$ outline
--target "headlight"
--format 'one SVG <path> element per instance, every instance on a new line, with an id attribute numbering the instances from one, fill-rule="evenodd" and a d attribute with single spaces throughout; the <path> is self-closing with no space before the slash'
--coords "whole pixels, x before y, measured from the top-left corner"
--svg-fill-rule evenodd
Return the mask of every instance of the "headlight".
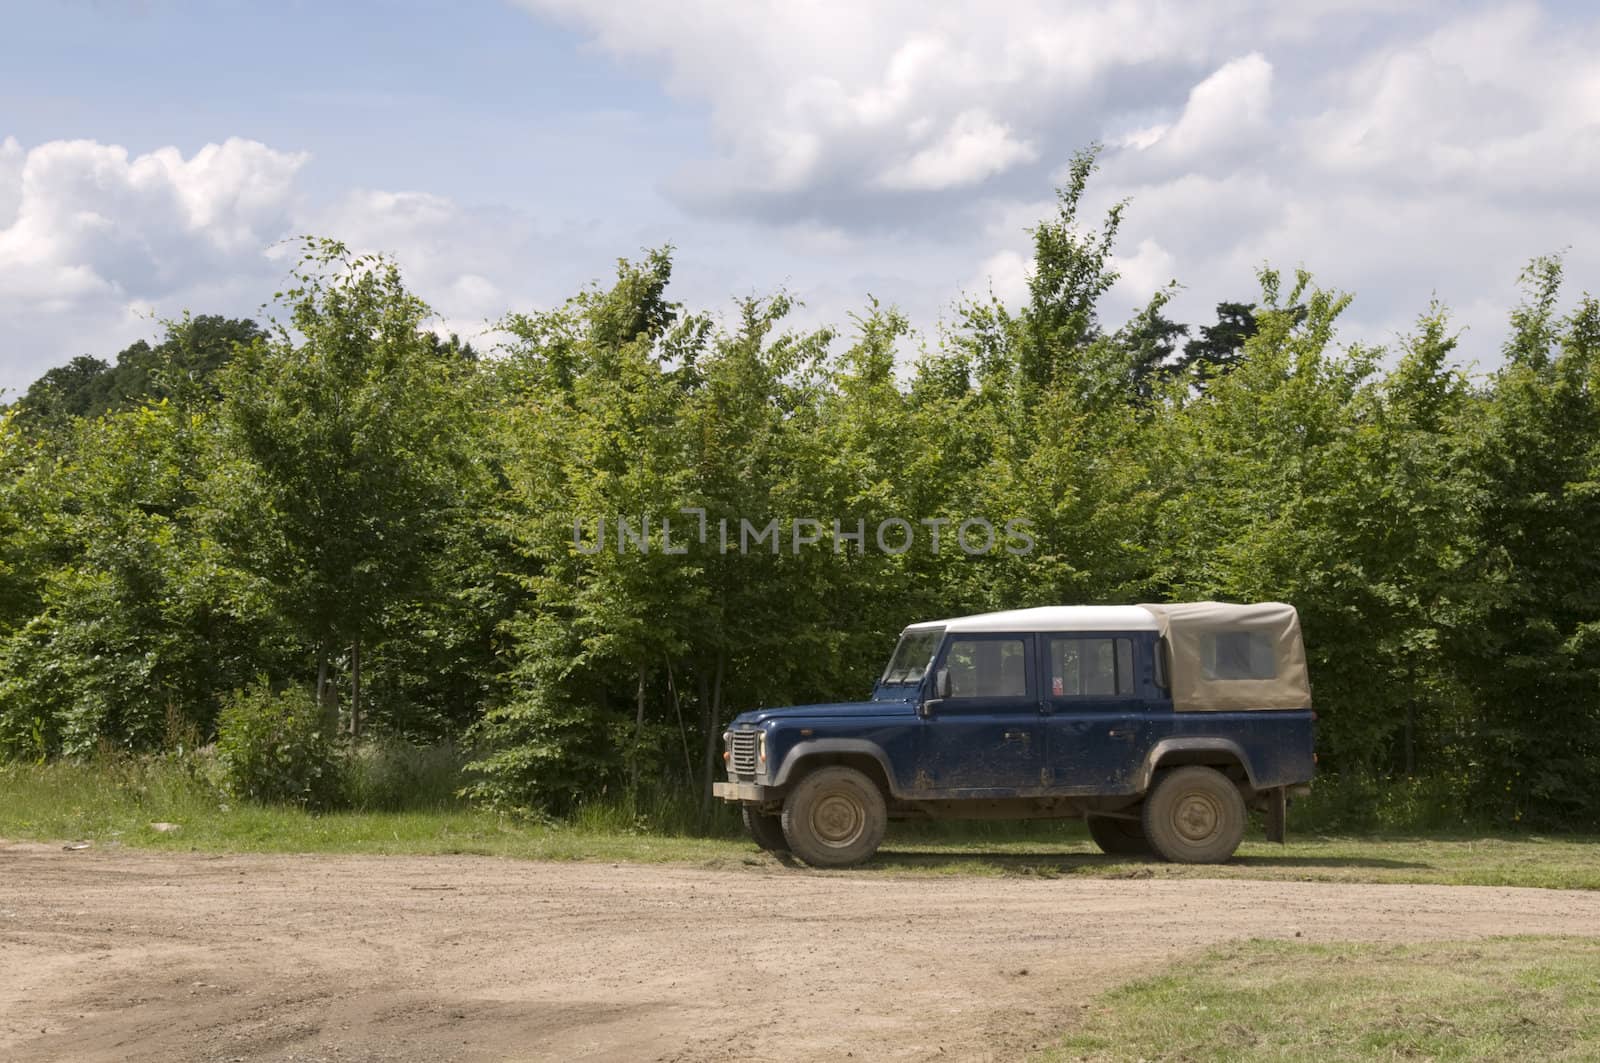
<path id="1" fill-rule="evenodd" d="M 760 731 L 758 735 L 757 750 L 758 748 L 758 759 L 761 765 L 765 765 L 767 760 L 767 736 L 765 731 Z"/>

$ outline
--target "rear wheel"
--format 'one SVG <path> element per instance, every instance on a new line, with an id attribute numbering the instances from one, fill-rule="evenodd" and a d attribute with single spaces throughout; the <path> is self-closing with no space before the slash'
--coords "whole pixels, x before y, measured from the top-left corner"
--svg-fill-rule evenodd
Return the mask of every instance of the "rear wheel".
<path id="1" fill-rule="evenodd" d="M 1243 799 L 1234 783 L 1219 771 L 1205 766 L 1185 766 L 1163 773 L 1144 803 L 1143 820 L 1144 833 L 1154 851 L 1169 861 L 1188 863 L 1223 863 L 1231 857 L 1243 838 L 1247 815 Z"/>
<path id="2" fill-rule="evenodd" d="M 1087 816 L 1086 820 L 1089 833 L 1098 847 L 1107 855 L 1147 855 L 1151 852 L 1140 818 L 1127 819 L 1102 816 Z"/>
<path id="3" fill-rule="evenodd" d="M 861 772 L 841 765 L 819 768 L 801 780 L 785 801 L 782 817 L 783 832 L 791 852 L 810 865 L 818 867 L 847 867 L 869 860 L 882 842 L 888 818 L 884 798 L 876 784 Z"/>
<path id="4" fill-rule="evenodd" d="M 747 804 L 742 806 L 743 821 L 746 829 L 756 844 L 763 850 L 775 852 L 786 852 L 790 848 L 783 832 L 781 815 L 762 812 L 757 808 Z"/>

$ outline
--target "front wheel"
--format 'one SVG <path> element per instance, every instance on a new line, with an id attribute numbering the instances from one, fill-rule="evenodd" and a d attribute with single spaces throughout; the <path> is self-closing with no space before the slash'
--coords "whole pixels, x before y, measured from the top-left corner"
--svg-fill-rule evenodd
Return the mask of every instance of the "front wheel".
<path id="1" fill-rule="evenodd" d="M 1224 863 L 1231 857 L 1243 838 L 1247 814 L 1242 796 L 1233 782 L 1220 772 L 1205 766 L 1185 766 L 1164 773 L 1145 801 L 1142 818 L 1145 836 L 1156 853 L 1166 860 L 1183 863 Z"/>
<path id="2" fill-rule="evenodd" d="M 881 844 L 887 825 L 886 803 L 877 785 L 861 772 L 849 767 L 829 766 L 807 775 L 788 796 L 783 807 L 782 826 L 790 851 L 809 865 L 825 868 L 854 866 L 870 858 Z"/>
<path id="3" fill-rule="evenodd" d="M 753 840 L 761 849 L 771 852 L 786 852 L 790 848 L 783 832 L 781 815 L 762 812 L 758 809 L 747 804 L 742 806 L 742 814 L 745 827 Z"/>
<path id="4" fill-rule="evenodd" d="M 1129 819 L 1090 815 L 1086 819 L 1088 831 L 1097 846 L 1107 855 L 1149 855 L 1150 846 L 1139 818 Z"/>

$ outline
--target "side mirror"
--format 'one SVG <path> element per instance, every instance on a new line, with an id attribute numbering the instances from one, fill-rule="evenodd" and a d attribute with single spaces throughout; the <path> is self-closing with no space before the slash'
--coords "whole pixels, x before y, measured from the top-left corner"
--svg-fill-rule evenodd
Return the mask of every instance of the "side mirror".
<path id="1" fill-rule="evenodd" d="M 925 718 L 931 716 L 938 707 L 944 698 L 948 698 L 950 691 L 950 677 L 947 669 L 939 669 L 935 674 L 933 679 L 931 695 L 920 702 L 918 706 L 918 714 Z"/>

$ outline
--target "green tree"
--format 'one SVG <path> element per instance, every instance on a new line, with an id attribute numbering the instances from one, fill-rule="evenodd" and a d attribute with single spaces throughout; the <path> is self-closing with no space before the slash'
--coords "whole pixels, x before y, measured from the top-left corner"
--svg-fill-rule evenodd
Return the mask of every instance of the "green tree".
<path id="1" fill-rule="evenodd" d="M 1557 258 L 1537 259 L 1523 276 L 1528 298 L 1513 314 L 1504 367 L 1495 375 L 1492 394 L 1475 423 L 1472 463 L 1483 483 L 1473 574 L 1485 607 L 1477 623 L 1456 633 L 1455 661 L 1478 698 L 1472 769 L 1477 803 L 1507 819 L 1541 824 L 1591 827 L 1600 823 L 1600 806 L 1592 782 L 1600 768 L 1600 547 L 1593 531 L 1600 523 L 1600 301 L 1586 294 L 1565 317 L 1556 311 L 1563 272 Z"/>
<path id="2" fill-rule="evenodd" d="M 202 538 L 196 534 L 195 494 L 210 447 L 204 418 L 167 402 L 76 424 L 68 453 L 47 474 L 48 502 L 33 511 L 51 540 L 49 561 L 39 574 L 37 609 L 0 646 L 0 743 L 16 751 L 86 754 L 103 742 L 135 750 L 160 747 L 179 723 L 205 732 L 215 719 L 217 693 L 247 676 L 270 644 L 271 626 L 259 617 L 239 618 L 215 608 L 217 584 L 226 578 L 205 558 Z"/>
<path id="3" fill-rule="evenodd" d="M 474 792 L 497 804 L 563 810 L 621 780 L 626 761 L 636 788 L 646 744 L 646 688 L 682 640 L 676 618 L 693 606 L 693 563 L 663 550 L 661 518 L 674 516 L 684 496 L 685 471 L 679 425 L 684 391 L 679 376 L 691 374 L 704 328 L 696 321 L 678 321 L 678 307 L 664 296 L 672 267 L 665 248 L 638 264 L 621 261 L 613 288 L 585 293 L 552 314 L 513 316 L 504 325 L 517 339 L 508 353 L 507 383 L 513 402 L 506 415 L 503 438 L 508 468 L 507 522 L 524 569 L 527 603 L 507 625 L 514 647 L 506 701 L 487 714 L 483 732 L 496 748 L 478 766 L 486 775 Z"/>
<path id="4" fill-rule="evenodd" d="M 238 346 L 252 343 L 264 335 L 253 321 L 211 315 L 187 316 L 167 324 L 164 339 L 154 345 L 140 339 L 117 354 L 114 365 L 87 355 L 45 373 L 15 404 L 19 424 L 31 431 L 63 431 L 71 419 L 92 417 L 167 398 L 182 401 L 217 398 L 215 378 Z"/>
<path id="5" fill-rule="evenodd" d="M 352 257 L 338 242 L 309 240 L 292 288 L 281 296 L 290 312 L 269 337 L 240 348 L 220 377 L 219 456 L 206 487 L 212 531 L 229 565 L 249 577 L 249 587 L 294 627 L 307 650 L 320 702 L 333 704 L 332 672 L 337 654 L 346 653 L 352 690 L 348 720 L 351 733 L 360 734 L 363 717 L 363 657 L 403 603 L 442 593 L 431 580 L 452 523 L 474 518 L 464 510 L 468 486 L 485 474 L 473 451 L 470 362 L 436 357 L 438 345 L 426 328 L 428 306 L 406 288 L 395 264 L 377 256 Z"/>
<path id="6" fill-rule="evenodd" d="M 1246 343 L 1256 332 L 1255 304 L 1223 301 L 1216 305 L 1217 322 L 1199 327 L 1197 335 L 1185 344 L 1182 354 L 1174 363 L 1177 371 L 1192 371 L 1198 384 L 1203 388 L 1207 382 L 1233 369 L 1244 355 Z"/>
<path id="7" fill-rule="evenodd" d="M 1084 233 L 1078 226 L 1078 212 L 1091 175 L 1097 169 L 1098 146 L 1078 153 L 1072 161 L 1067 182 L 1057 190 L 1057 216 L 1042 222 L 1033 230 L 1034 256 L 1029 282 L 1029 302 L 1021 320 L 1022 330 L 1014 360 L 1022 378 L 1037 387 L 1048 387 L 1068 372 L 1082 372 L 1077 363 L 1099 333 L 1097 309 L 1100 298 L 1114 285 L 1119 276 L 1110 261 L 1126 203 L 1115 204 L 1107 213 L 1098 233 Z"/>
<path id="8" fill-rule="evenodd" d="M 110 367 L 104 360 L 88 355 L 80 355 L 65 365 L 50 369 L 31 385 L 14 405 L 22 426 L 34 432 L 64 429 L 71 419 L 86 416 L 103 408 L 100 395 L 105 376 Z"/>
<path id="9" fill-rule="evenodd" d="M 1337 320 L 1351 298 L 1315 289 L 1302 271 L 1285 300 L 1277 273 L 1262 273 L 1263 303 L 1242 363 L 1170 419 L 1155 476 L 1165 491 L 1151 526 L 1158 541 L 1153 590 L 1176 600 L 1215 597 L 1231 600 L 1283 599 L 1297 604 L 1304 622 L 1318 697 L 1336 704 L 1320 734 L 1323 751 L 1341 765 L 1370 768 L 1388 750 L 1395 712 L 1382 684 L 1374 680 L 1371 661 L 1375 618 L 1384 614 L 1374 559 L 1357 546 L 1363 525 L 1387 519 L 1370 481 L 1361 475 L 1362 449 L 1357 425 L 1363 385 L 1375 369 L 1375 352 L 1355 347 L 1341 354 L 1333 348 Z"/>
<path id="10" fill-rule="evenodd" d="M 41 468 L 46 459 L 18 428 L 14 411 L 4 409 L 0 414 L 0 639 L 37 611 L 47 543 L 39 512 Z"/>

